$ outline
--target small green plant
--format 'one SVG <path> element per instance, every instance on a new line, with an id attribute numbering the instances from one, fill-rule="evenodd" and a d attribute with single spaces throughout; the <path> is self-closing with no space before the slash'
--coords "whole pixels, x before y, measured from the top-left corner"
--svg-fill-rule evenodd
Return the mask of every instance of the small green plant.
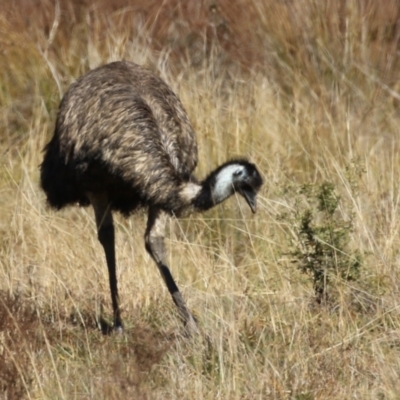
<path id="1" fill-rule="evenodd" d="M 291 232 L 292 249 L 289 254 L 293 257 L 293 262 L 297 264 L 300 270 L 311 277 L 316 298 L 318 304 L 325 303 L 329 298 L 329 286 L 334 276 L 347 281 L 354 281 L 359 277 L 362 260 L 362 255 L 358 250 L 354 251 L 349 248 L 350 237 L 352 230 L 352 218 L 345 222 L 338 212 L 340 197 L 336 194 L 334 184 L 327 182 L 317 185 L 306 184 L 302 186 L 295 197 L 295 203 L 293 211 L 289 217 L 294 229 Z"/>

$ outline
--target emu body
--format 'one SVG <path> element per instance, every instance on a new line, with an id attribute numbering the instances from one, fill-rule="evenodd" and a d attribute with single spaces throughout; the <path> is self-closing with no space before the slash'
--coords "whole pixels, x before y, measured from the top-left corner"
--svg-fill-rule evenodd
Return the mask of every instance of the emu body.
<path id="1" fill-rule="evenodd" d="M 185 324 L 195 325 L 194 320 L 183 299 L 166 263 L 166 253 L 164 241 L 165 223 L 168 215 L 179 215 L 193 211 L 204 211 L 223 201 L 236 192 L 242 195 L 255 213 L 256 207 L 256 195 L 262 184 L 262 179 L 255 165 L 243 159 L 229 161 L 216 169 L 201 183 L 192 175 L 198 161 L 196 137 L 187 115 L 179 99 L 164 81 L 145 68 L 128 62 L 115 62 L 92 70 L 72 84 L 62 99 L 57 117 L 54 135 L 45 148 L 44 160 L 41 166 L 41 185 L 46 194 L 49 205 L 57 209 L 72 204 L 91 205 L 94 209 L 99 240 L 104 249 L 108 268 L 115 329 L 122 329 L 116 274 L 116 263 L 112 211 L 119 211 L 127 216 L 140 207 L 148 207 L 149 215 L 145 238 L 146 249 L 156 263 Z"/>

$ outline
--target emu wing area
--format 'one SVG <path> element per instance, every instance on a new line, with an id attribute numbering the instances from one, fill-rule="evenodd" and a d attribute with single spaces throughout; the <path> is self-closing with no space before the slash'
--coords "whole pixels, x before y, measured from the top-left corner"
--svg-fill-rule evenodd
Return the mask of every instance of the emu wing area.
<path id="1" fill-rule="evenodd" d="M 183 182 L 187 182 L 197 164 L 197 145 L 195 135 L 186 113 L 179 99 L 161 79 L 142 67 L 128 62 L 120 62 L 110 64 L 91 71 L 76 81 L 69 89 L 62 100 L 57 118 L 54 136 L 45 149 L 45 156 L 41 169 L 42 186 L 47 195 L 50 205 L 57 208 L 76 202 L 87 204 L 86 192 L 107 191 L 113 208 L 127 214 L 142 205 L 153 204 L 166 210 L 178 212 L 180 206 L 179 191 Z"/>

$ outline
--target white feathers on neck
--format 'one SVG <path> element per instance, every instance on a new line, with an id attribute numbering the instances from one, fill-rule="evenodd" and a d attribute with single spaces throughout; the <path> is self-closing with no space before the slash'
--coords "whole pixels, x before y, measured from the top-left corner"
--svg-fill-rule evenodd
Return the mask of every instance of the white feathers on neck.
<path id="1" fill-rule="evenodd" d="M 212 195 L 215 202 L 218 203 L 222 201 L 231 195 L 233 191 L 233 186 L 232 188 L 233 180 L 233 175 L 240 171 L 245 171 L 245 166 L 238 164 L 230 164 L 219 171 L 215 178 L 215 184 L 212 190 Z"/>
<path id="2" fill-rule="evenodd" d="M 239 176 L 241 172 L 245 172 L 246 168 L 240 164 L 229 164 L 217 172 L 211 181 L 207 180 L 207 189 L 208 194 L 202 199 L 203 205 L 210 203 L 209 205 L 204 208 L 209 209 L 213 203 L 213 205 L 220 203 L 233 194 L 233 184 L 235 180 L 235 175 Z M 180 192 L 180 197 L 185 204 L 189 204 L 199 195 L 203 188 L 200 184 L 192 182 L 187 182 L 182 185 Z M 211 183 L 211 187 L 208 186 Z"/>
<path id="3" fill-rule="evenodd" d="M 201 189 L 201 185 L 191 182 L 185 184 L 183 188 L 180 192 L 180 195 L 183 201 L 188 204 L 189 203 L 198 195 Z"/>

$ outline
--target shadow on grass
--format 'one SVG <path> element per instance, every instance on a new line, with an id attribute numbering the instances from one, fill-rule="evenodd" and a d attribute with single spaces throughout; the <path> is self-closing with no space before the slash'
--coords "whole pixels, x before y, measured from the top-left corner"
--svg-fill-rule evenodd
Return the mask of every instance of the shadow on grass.
<path id="1" fill-rule="evenodd" d="M 79 392 L 86 396 L 106 399 L 125 398 L 148 399 L 151 389 L 148 379 L 149 371 L 160 362 L 175 341 L 150 327 L 143 324 L 138 324 L 121 334 L 112 335 L 114 328 L 103 318 L 99 322 L 91 312 L 79 312 L 79 319 L 70 315 L 57 315 L 57 321 L 50 312 L 38 308 L 37 304 L 21 296 L 12 296 L 0 291 L 0 398 L 11 399 L 38 398 L 68 398 Z M 57 381 L 53 382 L 56 375 Z"/>

